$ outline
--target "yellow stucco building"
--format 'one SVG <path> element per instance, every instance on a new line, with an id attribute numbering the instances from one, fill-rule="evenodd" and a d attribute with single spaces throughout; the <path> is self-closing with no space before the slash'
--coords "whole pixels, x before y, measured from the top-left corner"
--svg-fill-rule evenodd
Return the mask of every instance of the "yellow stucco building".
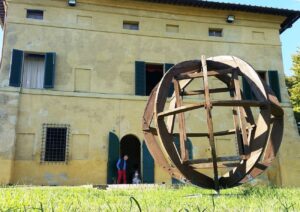
<path id="1" fill-rule="evenodd" d="M 140 172 L 145 183 L 172 183 L 172 178 L 154 163 L 144 143 L 141 127 L 141 120 L 149 92 L 169 67 L 179 62 L 192 59 L 199 59 L 202 53 L 208 56 L 227 55 L 235 55 L 250 63 L 275 91 L 285 112 L 285 122 L 283 142 L 277 159 L 262 179 L 280 186 L 300 186 L 300 141 L 284 79 L 280 39 L 279 35 L 293 24 L 300 16 L 300 12 L 288 10 L 202 1 L 139 0 L 1 0 L 0 13 L 4 36 L 0 75 L 0 184 L 67 185 L 114 183 L 116 175 L 115 164 L 119 154 L 129 154 L 130 176 L 135 169 Z M 194 156 L 207 155 L 209 150 L 192 141 Z M 225 118 L 220 115 L 220 122 Z M 228 147 L 222 146 L 223 152 Z"/>

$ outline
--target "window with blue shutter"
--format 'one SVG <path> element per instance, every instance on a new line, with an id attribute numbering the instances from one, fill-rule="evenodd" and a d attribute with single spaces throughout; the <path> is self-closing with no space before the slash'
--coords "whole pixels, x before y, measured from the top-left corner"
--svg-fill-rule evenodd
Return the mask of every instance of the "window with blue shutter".
<path id="1" fill-rule="evenodd" d="M 150 95 L 150 94 L 153 89 L 160 81 L 164 75 L 164 70 L 166 71 L 174 65 L 172 64 L 162 64 L 146 63 L 143 61 L 136 61 L 135 64 L 135 95 L 146 96 Z M 174 88 L 175 87 L 171 86 L 169 94 L 169 97 L 173 92 Z"/>
<path id="2" fill-rule="evenodd" d="M 45 56 L 45 66 L 44 83 L 44 88 L 48 89 L 50 88 L 54 88 L 55 74 L 55 67 L 56 57 L 56 53 L 50 52 L 52 53 L 46 53 Z"/>
<path id="3" fill-rule="evenodd" d="M 20 87 L 21 83 L 21 78 L 23 66 L 23 61 L 24 55 L 23 51 L 15 49 L 13 49 L 12 54 L 11 68 L 10 73 L 9 86 L 16 87 Z"/>
<path id="4" fill-rule="evenodd" d="M 154 183 L 154 160 L 148 149 L 148 148 L 146 144 L 144 140 L 142 148 L 143 152 L 143 183 Z"/>
<path id="5" fill-rule="evenodd" d="M 120 144 L 118 136 L 115 133 L 111 132 L 109 133 L 108 144 L 108 152 L 107 171 L 107 184 L 113 184 L 117 182 L 117 171 L 116 164 L 120 156 L 119 152 L 120 150 Z"/>
<path id="6" fill-rule="evenodd" d="M 275 94 L 278 100 L 281 102 L 281 98 L 280 87 L 278 71 L 274 70 L 270 70 L 268 71 L 269 85 L 270 87 Z"/>
<path id="7" fill-rule="evenodd" d="M 165 65 L 164 63 L 165 69 L 165 73 L 171 68 L 175 65 L 173 64 L 166 63 Z M 174 91 L 174 84 L 172 83 L 170 87 L 168 97 L 171 97 Z"/>

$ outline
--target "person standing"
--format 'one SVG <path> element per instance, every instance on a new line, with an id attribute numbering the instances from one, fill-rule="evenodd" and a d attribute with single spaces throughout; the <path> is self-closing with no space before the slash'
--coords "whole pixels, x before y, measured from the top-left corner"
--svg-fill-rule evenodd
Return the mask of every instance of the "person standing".
<path id="1" fill-rule="evenodd" d="M 126 155 L 124 155 L 124 157 L 119 159 L 116 166 L 117 166 L 118 172 L 118 178 L 117 183 L 120 184 L 121 184 L 122 179 L 123 180 L 123 184 L 127 184 L 126 173 L 126 165 L 127 167 L 126 161 L 128 160 L 128 156 Z"/>

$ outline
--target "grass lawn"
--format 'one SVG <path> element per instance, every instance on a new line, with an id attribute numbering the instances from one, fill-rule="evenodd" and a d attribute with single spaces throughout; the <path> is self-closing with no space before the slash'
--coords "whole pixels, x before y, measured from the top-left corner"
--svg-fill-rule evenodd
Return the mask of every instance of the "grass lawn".
<path id="1" fill-rule="evenodd" d="M 288 189 L 265 187 L 242 187 L 231 189 L 221 191 L 220 195 L 215 195 L 215 191 L 202 189 L 190 186 L 183 186 L 177 189 L 165 187 L 138 189 L 100 190 L 86 186 L 84 187 L 0 187 L 0 211 L 96 211 L 139 211 L 139 207 L 144 211 L 227 211 L 300 211 L 300 189 Z"/>

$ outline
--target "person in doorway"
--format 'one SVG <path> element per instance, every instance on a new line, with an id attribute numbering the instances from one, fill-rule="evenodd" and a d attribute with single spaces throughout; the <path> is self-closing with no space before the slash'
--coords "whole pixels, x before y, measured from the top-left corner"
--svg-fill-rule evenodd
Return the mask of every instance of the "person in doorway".
<path id="1" fill-rule="evenodd" d="M 140 179 L 138 171 L 135 171 L 132 181 L 132 184 L 141 184 L 141 179 Z"/>
<path id="2" fill-rule="evenodd" d="M 128 156 L 127 155 L 123 155 L 125 156 L 121 158 L 118 161 L 116 167 L 117 165 L 118 173 L 118 178 L 117 183 L 120 184 L 121 184 L 122 179 L 123 180 L 123 184 L 127 184 L 126 173 L 126 165 L 127 167 L 126 161 L 128 160 Z"/>

